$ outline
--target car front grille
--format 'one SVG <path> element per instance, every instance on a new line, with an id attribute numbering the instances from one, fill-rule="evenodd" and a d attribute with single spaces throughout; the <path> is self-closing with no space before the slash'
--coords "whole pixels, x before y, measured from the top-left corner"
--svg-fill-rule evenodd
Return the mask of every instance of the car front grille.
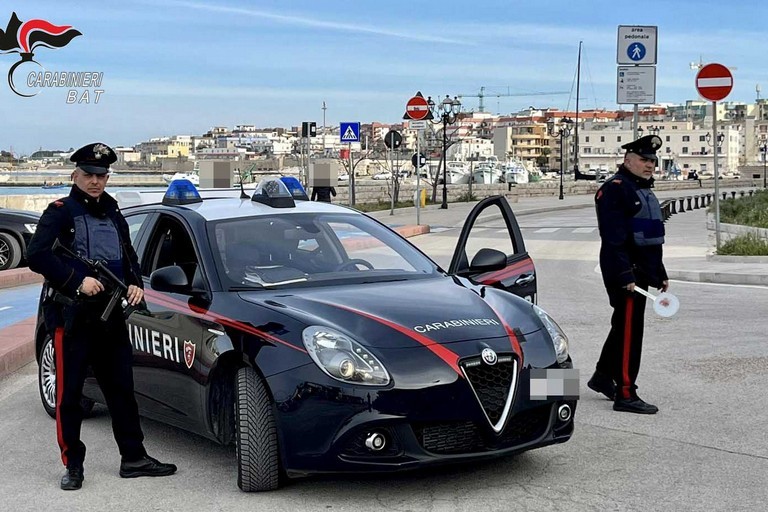
<path id="1" fill-rule="evenodd" d="M 463 360 L 460 365 L 485 415 L 495 432 L 501 432 L 513 402 L 517 382 L 518 368 L 518 361 L 516 356 L 508 354 L 500 354 L 495 364 L 490 365 L 482 361 L 480 357 Z"/>
<path id="2" fill-rule="evenodd" d="M 415 436 L 424 450 L 437 454 L 461 454 L 483 452 L 504 449 L 531 442 L 542 436 L 548 428 L 551 412 L 551 404 L 522 412 L 512 417 L 500 435 L 489 434 L 487 427 L 482 428 L 473 422 L 449 422 L 433 424 L 417 424 L 413 425 Z"/>

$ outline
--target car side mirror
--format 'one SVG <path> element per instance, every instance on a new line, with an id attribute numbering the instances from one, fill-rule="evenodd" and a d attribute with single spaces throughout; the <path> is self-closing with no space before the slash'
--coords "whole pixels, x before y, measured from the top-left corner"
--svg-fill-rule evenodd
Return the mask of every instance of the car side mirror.
<path id="1" fill-rule="evenodd" d="M 482 248 L 478 252 L 474 257 L 471 262 L 468 272 L 473 273 L 494 271 L 505 268 L 507 264 L 507 258 L 506 254 L 496 249 Z"/>
<path id="2" fill-rule="evenodd" d="M 192 288 L 184 270 L 178 266 L 168 266 L 157 269 L 150 274 L 150 287 L 154 290 L 164 292 L 191 294 Z"/>

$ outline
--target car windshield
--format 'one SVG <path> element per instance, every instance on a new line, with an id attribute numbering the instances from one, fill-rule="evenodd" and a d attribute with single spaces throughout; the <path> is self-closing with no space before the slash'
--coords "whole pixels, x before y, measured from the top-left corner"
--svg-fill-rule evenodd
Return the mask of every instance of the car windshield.
<path id="1" fill-rule="evenodd" d="M 209 225 L 208 233 L 224 288 L 233 289 L 302 287 L 306 286 L 414 279 L 437 275 L 438 269 L 434 263 L 399 236 L 366 216 L 348 213 L 306 214 L 288 214 L 219 220 Z"/>

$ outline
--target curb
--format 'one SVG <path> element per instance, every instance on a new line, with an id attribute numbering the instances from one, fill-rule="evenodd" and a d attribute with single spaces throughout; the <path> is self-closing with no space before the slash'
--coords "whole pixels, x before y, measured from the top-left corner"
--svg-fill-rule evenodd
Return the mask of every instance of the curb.
<path id="1" fill-rule="evenodd" d="M 1 330 L 0 331 L 0 379 L 16 371 L 22 367 L 35 360 L 35 353 L 34 332 L 36 321 L 35 317 L 31 317 Z"/>
<path id="2" fill-rule="evenodd" d="M 768 275 L 763 275 L 709 271 L 695 271 L 673 270 L 667 269 L 668 279 L 681 281 L 741 285 L 745 285 L 768 286 Z"/>

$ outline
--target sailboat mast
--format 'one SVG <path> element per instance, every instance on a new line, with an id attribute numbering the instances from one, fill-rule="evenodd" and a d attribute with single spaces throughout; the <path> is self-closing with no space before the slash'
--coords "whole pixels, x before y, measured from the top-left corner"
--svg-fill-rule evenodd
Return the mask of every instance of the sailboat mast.
<path id="1" fill-rule="evenodd" d="M 580 41 L 579 45 L 577 65 L 576 97 L 576 107 L 574 149 L 574 179 L 576 178 L 576 174 L 579 170 L 579 107 L 580 85 L 580 65 L 581 57 L 582 41 Z"/>

